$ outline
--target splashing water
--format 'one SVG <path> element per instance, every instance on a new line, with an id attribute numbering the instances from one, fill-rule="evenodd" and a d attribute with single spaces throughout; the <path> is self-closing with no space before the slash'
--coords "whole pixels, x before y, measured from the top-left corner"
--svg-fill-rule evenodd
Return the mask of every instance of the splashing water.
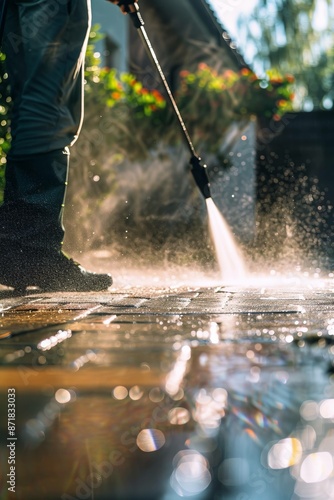
<path id="1" fill-rule="evenodd" d="M 220 270 L 221 276 L 224 281 L 235 282 L 239 281 L 247 277 L 246 268 L 242 254 L 227 223 L 211 198 L 207 198 L 206 202 L 208 213 L 210 230 L 216 253 L 217 260 Z"/>

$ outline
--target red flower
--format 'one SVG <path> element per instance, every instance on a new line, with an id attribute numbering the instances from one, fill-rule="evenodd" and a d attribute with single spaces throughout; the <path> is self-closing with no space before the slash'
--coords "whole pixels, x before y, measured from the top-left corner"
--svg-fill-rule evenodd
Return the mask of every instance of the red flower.
<path id="1" fill-rule="evenodd" d="M 203 63 L 199 63 L 198 68 L 198 69 L 202 71 L 210 69 L 209 68 L 207 64 L 202 62 Z"/>
<path id="2" fill-rule="evenodd" d="M 163 102 L 164 100 L 163 96 L 161 94 L 158 90 L 154 89 L 152 90 L 152 94 L 158 103 Z"/>
<path id="3" fill-rule="evenodd" d="M 278 106 L 285 106 L 287 103 L 287 101 L 283 99 L 280 99 L 277 103 Z"/>

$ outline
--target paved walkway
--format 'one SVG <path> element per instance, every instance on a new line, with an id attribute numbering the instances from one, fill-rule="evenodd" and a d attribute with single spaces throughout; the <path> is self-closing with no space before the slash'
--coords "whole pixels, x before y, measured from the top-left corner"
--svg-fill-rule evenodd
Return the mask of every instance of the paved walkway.
<path id="1" fill-rule="evenodd" d="M 7 290 L 0 291 L 0 400 L 2 448 L 1 461 L 9 482 L 0 483 L 0 499 L 43 500 L 101 499 L 106 500 L 173 500 L 178 498 L 244 500 L 333 499 L 334 447 L 332 426 L 334 417 L 333 341 L 334 337 L 334 281 L 319 279 L 302 283 L 284 282 L 275 285 L 259 282 L 248 287 L 222 286 L 125 287 L 98 294 L 31 294 L 23 297 L 11 296 Z M 7 490 L 14 486 L 15 494 Z"/>

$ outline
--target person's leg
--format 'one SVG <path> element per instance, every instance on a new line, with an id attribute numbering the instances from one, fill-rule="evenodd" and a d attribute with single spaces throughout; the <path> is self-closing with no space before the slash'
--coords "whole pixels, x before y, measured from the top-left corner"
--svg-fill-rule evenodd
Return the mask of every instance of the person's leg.
<path id="1" fill-rule="evenodd" d="M 62 216 L 67 176 L 69 156 L 67 149 L 53 151 L 48 153 L 22 156 L 15 159 L 9 157 L 6 172 L 6 181 L 4 193 L 4 203 L 0 209 L 0 242 L 2 237 L 8 243 L 17 244 L 23 247 L 27 246 L 46 251 L 53 250 L 60 250 L 64 235 Z"/>
<path id="2" fill-rule="evenodd" d="M 14 0 L 10 4 L 7 18 L 4 44 L 13 100 L 13 110 L 11 127 L 12 143 L 6 166 L 6 185 L 3 204 L 0 208 L 0 245 L 2 256 L 2 266 L 0 270 L 0 283 L 15 286 L 35 285 L 51 289 L 93 290 L 106 288 L 112 284 L 111 276 L 88 273 L 68 259 L 61 252 L 63 237 L 62 213 L 66 188 L 69 154 L 66 146 L 74 142 L 80 130 L 82 117 L 82 88 L 83 62 L 90 21 L 90 7 L 87 0 Z M 39 273 L 34 272 L 37 265 Z"/>
<path id="3" fill-rule="evenodd" d="M 14 157 L 58 150 L 70 145 L 77 137 L 81 126 L 82 112 L 83 63 L 90 24 L 90 0 L 11 0 L 9 7 L 5 29 L 4 48 L 7 55 L 6 64 L 9 76 L 13 101 L 13 108 L 11 128 L 12 140 L 10 156 Z"/>

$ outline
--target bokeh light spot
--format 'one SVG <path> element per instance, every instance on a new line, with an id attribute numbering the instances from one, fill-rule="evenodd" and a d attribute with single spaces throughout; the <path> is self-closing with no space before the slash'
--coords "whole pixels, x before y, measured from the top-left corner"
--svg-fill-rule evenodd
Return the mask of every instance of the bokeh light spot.
<path id="1" fill-rule="evenodd" d="M 320 416 L 326 419 L 334 419 L 334 399 L 326 399 L 320 403 L 319 410 Z"/>
<path id="2" fill-rule="evenodd" d="M 143 392 L 139 386 L 134 386 L 130 388 L 129 393 L 129 397 L 133 400 L 139 400 L 143 396 Z"/>
<path id="3" fill-rule="evenodd" d="M 171 409 L 168 414 L 168 418 L 171 424 L 176 425 L 182 425 L 190 421 L 190 415 L 189 411 L 185 408 L 181 407 Z"/>
<path id="4" fill-rule="evenodd" d="M 287 468 L 299 462 L 301 458 L 302 454 L 302 446 L 299 440 L 295 438 L 287 438 L 281 440 L 273 445 L 270 449 L 268 453 L 268 464 L 270 468 L 275 469 L 282 469 Z"/>
<path id="5" fill-rule="evenodd" d="M 138 436 L 136 441 L 138 448 L 145 452 L 153 452 L 158 450 L 162 448 L 165 443 L 165 438 L 164 434 L 160 430 L 154 429 L 144 429 L 139 432 Z"/>
<path id="6" fill-rule="evenodd" d="M 128 391 L 126 387 L 122 386 L 118 386 L 114 388 L 113 393 L 113 397 L 118 400 L 122 400 L 126 398 L 128 395 Z"/>
<path id="7" fill-rule="evenodd" d="M 171 485 L 174 490 L 180 496 L 190 496 L 199 494 L 205 490 L 211 483 L 211 475 L 209 471 L 206 459 L 199 452 L 188 450 L 178 453 L 174 459 L 175 468 L 171 478 Z"/>
<path id="8" fill-rule="evenodd" d="M 163 391 L 158 387 L 154 388 L 152 388 L 149 393 L 149 399 L 153 402 L 157 403 L 162 401 L 163 400 L 165 395 Z"/>
<path id="9" fill-rule="evenodd" d="M 311 400 L 307 401 L 304 401 L 300 408 L 300 414 L 303 419 L 309 421 L 313 420 L 317 418 L 319 414 L 319 410 L 318 405 L 315 401 L 309 401 Z"/>
<path id="10" fill-rule="evenodd" d="M 332 474 L 333 470 L 333 458 L 329 452 L 317 452 L 309 455 L 305 458 L 301 466 L 300 475 L 301 479 L 306 483 L 316 483 L 324 480 Z"/>
<path id="11" fill-rule="evenodd" d="M 71 394 L 68 390 L 64 389 L 61 388 L 56 391 L 55 396 L 56 401 L 61 404 L 65 404 L 69 402 L 71 399 Z"/>

